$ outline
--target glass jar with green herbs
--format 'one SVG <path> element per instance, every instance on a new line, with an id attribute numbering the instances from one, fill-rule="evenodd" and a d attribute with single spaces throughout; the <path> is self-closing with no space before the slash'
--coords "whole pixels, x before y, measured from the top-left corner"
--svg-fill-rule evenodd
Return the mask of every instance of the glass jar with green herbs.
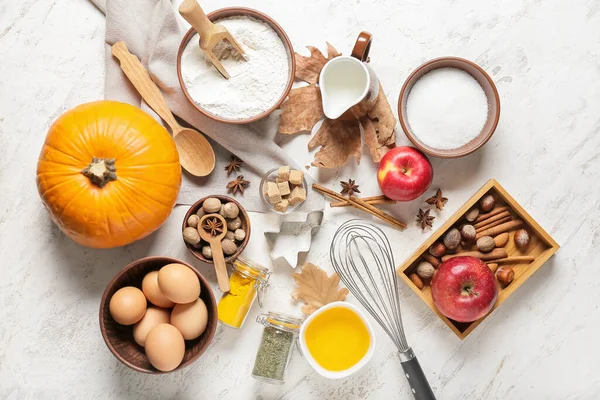
<path id="1" fill-rule="evenodd" d="M 273 312 L 268 313 L 257 316 L 257 322 L 265 326 L 252 373 L 253 377 L 264 382 L 274 384 L 283 384 L 285 380 L 287 368 L 300 327 L 302 323 L 302 319 L 281 313 Z"/>

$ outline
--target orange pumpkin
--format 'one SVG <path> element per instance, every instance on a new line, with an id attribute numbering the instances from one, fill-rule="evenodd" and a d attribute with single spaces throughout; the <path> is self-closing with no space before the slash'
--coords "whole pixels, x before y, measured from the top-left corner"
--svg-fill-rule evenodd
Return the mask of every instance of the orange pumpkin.
<path id="1" fill-rule="evenodd" d="M 157 122 L 138 108 L 127 104 L 111 101 L 99 101 L 81 105 L 63 114 L 51 126 L 40 154 L 37 167 L 37 184 L 40 195 L 53 220 L 67 236 L 81 245 L 98 248 L 108 248 L 127 245 L 148 235 L 160 227 L 170 214 L 177 198 L 181 183 L 181 169 L 175 144 L 168 132 Z"/>

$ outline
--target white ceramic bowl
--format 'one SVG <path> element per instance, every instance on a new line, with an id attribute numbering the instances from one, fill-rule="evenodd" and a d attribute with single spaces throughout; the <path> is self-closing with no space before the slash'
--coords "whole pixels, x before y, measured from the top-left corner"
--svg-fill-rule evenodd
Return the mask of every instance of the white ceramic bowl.
<path id="1" fill-rule="evenodd" d="M 311 366 L 316 372 L 325 377 L 331 379 L 340 379 L 345 378 L 355 373 L 365 366 L 370 360 L 374 353 L 376 346 L 376 340 L 373 328 L 366 316 L 364 312 L 354 305 L 348 302 L 338 301 L 326 305 L 320 308 L 307 318 L 302 325 L 299 336 L 300 346 L 303 354 Z M 307 347 L 305 337 L 305 332 L 307 327 L 314 318 L 326 310 L 335 307 L 344 307 L 353 311 L 359 316 L 367 328 L 370 339 L 370 346 L 367 352 L 359 362 L 349 369 L 341 371 L 330 371 L 323 368 L 314 360 Z"/>

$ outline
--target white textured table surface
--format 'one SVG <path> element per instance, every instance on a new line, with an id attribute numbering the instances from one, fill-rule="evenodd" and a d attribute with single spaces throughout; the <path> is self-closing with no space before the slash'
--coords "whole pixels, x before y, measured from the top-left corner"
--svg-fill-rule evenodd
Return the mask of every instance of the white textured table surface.
<path id="1" fill-rule="evenodd" d="M 600 354 L 600 269 L 597 263 L 600 244 L 600 8 L 599 0 L 549 1 L 506 0 L 501 2 L 396 0 L 308 1 L 243 0 L 238 3 L 258 8 L 276 18 L 286 29 L 298 51 L 307 44 L 323 46 L 326 39 L 346 53 L 360 29 L 370 30 L 375 36 L 371 58 L 394 109 L 403 79 L 421 62 L 442 55 L 456 55 L 474 60 L 490 73 L 498 86 L 502 103 L 502 118 L 494 138 L 477 154 L 458 160 L 432 160 L 436 172 L 432 189 L 440 186 L 450 200 L 445 210 L 436 217 L 436 228 L 489 178 L 496 178 L 561 245 L 561 250 L 462 343 L 405 285 L 401 284 L 403 316 L 408 337 L 439 399 L 596 399 L 600 397 L 597 359 Z M 83 248 L 70 241 L 52 224 L 39 200 L 35 184 L 36 159 L 49 124 L 65 110 L 83 102 L 103 98 L 103 15 L 85 0 L 0 0 L 0 257 L 0 399 L 107 399 L 111 398 L 236 399 L 405 399 L 412 398 L 391 342 L 378 330 L 379 346 L 369 366 L 348 380 L 329 381 L 317 375 L 297 353 L 292 361 L 287 385 L 270 388 L 251 379 L 250 372 L 262 328 L 252 321 L 259 312 L 256 306 L 242 331 L 219 329 L 212 346 L 198 362 L 180 372 L 161 376 L 141 375 L 120 364 L 105 347 L 98 328 L 98 302 L 108 280 L 127 263 L 147 255 L 168 255 L 195 263 L 182 245 L 178 227 L 185 210 L 178 207 L 157 234 L 125 248 L 103 251 Z M 253 235 L 246 255 L 271 266 L 275 271 L 265 310 L 299 311 L 288 296 L 294 286 L 288 267 L 269 263 L 268 247 L 260 230 L 261 217 L 253 215 Z M 336 227 L 354 213 L 329 210 L 307 259 L 331 271 L 327 249 Z M 349 166 L 340 171 L 313 172 L 323 183 L 336 187 L 338 179 L 356 178 L 365 196 L 378 193 L 371 163 L 366 156 L 360 168 Z M 403 233 L 384 228 L 392 240 L 398 265 L 428 236 L 413 225 Z M 308 134 L 284 140 L 303 165 L 312 158 L 305 150 Z M 421 202 L 393 206 L 393 213 L 411 222 Z M 223 5 L 215 0 L 206 0 L 208 11 Z M 398 130 L 399 144 L 407 141 Z"/>

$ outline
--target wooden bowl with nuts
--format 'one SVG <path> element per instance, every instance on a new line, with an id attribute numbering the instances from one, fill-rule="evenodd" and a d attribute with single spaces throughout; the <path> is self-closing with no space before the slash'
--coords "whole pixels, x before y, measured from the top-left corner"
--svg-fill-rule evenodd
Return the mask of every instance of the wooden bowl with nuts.
<path id="1" fill-rule="evenodd" d="M 462 340 L 497 308 L 556 252 L 559 246 L 552 238 L 493 178 L 488 182 L 451 217 L 410 257 L 397 269 L 401 278 L 448 326 Z M 438 310 L 433 300 L 431 284 L 433 278 L 442 264 L 446 261 L 459 256 L 468 256 L 476 258 L 484 262 L 494 274 L 499 290 L 497 300 L 488 314 L 472 322 L 458 322 L 447 317 Z"/>
<path id="2" fill-rule="evenodd" d="M 246 211 L 239 202 L 230 197 L 221 195 L 211 195 L 200 199 L 190 207 L 184 218 L 182 225 L 182 233 L 185 245 L 193 256 L 202 261 L 211 264 L 213 263 L 210 245 L 202 240 L 198 231 L 198 223 L 202 217 L 208 214 L 218 214 L 225 218 L 227 225 L 227 232 L 221 243 L 226 262 L 230 262 L 236 259 L 240 255 L 247 245 L 250 237 L 251 229 L 250 219 Z"/>

